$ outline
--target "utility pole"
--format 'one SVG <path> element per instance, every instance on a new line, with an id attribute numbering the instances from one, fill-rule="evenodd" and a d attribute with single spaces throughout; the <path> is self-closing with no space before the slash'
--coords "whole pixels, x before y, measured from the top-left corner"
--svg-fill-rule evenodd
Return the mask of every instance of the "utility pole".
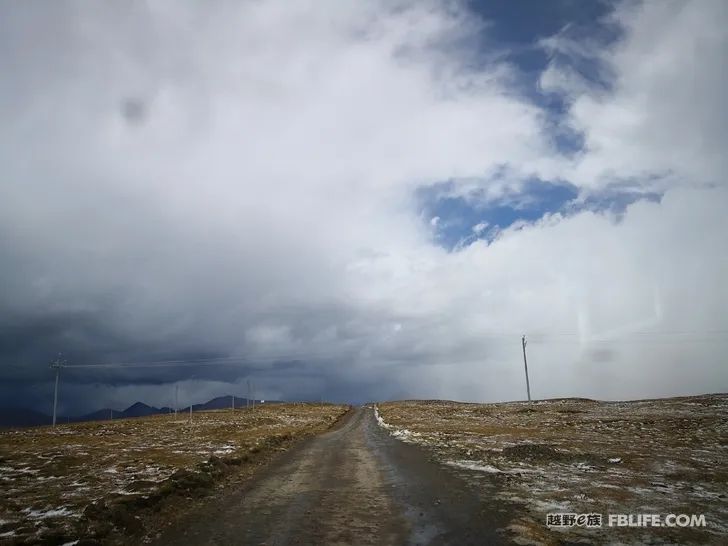
<path id="1" fill-rule="evenodd" d="M 175 415 L 175 419 L 177 417 L 179 405 L 178 399 L 178 395 L 179 387 L 177 383 L 175 386 L 175 407 L 174 411 Z"/>
<path id="2" fill-rule="evenodd" d="M 50 365 L 51 368 L 55 369 L 55 377 L 54 398 L 53 407 L 52 426 L 55 427 L 57 418 L 57 409 L 58 393 L 59 383 L 60 369 L 65 365 L 65 361 L 60 358 L 61 354 L 59 352 L 59 357 L 54 361 Z"/>
<path id="3" fill-rule="evenodd" d="M 527 364 L 526 349 L 527 343 L 525 334 L 522 337 L 522 346 L 524 363 L 527 391 L 528 402 L 531 402 L 530 387 L 529 381 Z"/>
<path id="4" fill-rule="evenodd" d="M 231 408 L 233 413 L 234 413 L 235 407 L 235 400 L 234 393 L 231 397 Z"/>
<path id="5" fill-rule="evenodd" d="M 250 380 L 248 378 L 247 383 L 247 391 L 246 404 L 246 408 L 249 409 L 250 408 L 251 388 Z"/>

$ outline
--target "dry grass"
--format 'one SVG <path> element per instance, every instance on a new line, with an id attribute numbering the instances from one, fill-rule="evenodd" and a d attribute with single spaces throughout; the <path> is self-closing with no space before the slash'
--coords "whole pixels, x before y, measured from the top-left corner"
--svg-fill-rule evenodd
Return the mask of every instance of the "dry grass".
<path id="1" fill-rule="evenodd" d="M 490 498 L 516 505 L 510 532 L 521 543 L 595 542 L 710 544 L 728 544 L 728 394 L 673 399 L 607 403 L 581 399 L 567 399 L 532 403 L 470 404 L 438 401 L 385 403 L 379 406 L 380 415 L 393 434 L 405 440 L 429 447 L 436 458 L 473 483 Z M 548 512 L 620 514 L 706 514 L 707 528 L 618 528 L 549 530 L 544 523 Z"/>
<path id="2" fill-rule="evenodd" d="M 161 415 L 144 418 L 62 425 L 56 428 L 44 427 L 0 432 L 0 543 L 61 543 L 85 536 L 103 540 L 119 533 L 141 534 L 144 520 L 140 513 L 152 507 L 157 511 L 161 501 L 171 496 L 195 497 L 210 489 L 219 477 L 236 472 L 259 459 L 265 453 L 283 449 L 298 438 L 330 427 L 346 410 L 345 406 L 302 404 L 259 405 L 255 410 L 219 411 L 195 413 L 190 421 L 187 416 Z"/>

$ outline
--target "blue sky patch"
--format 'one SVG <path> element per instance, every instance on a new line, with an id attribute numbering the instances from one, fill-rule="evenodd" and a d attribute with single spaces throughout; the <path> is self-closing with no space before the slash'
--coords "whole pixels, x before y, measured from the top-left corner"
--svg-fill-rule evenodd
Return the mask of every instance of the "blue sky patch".
<path id="1" fill-rule="evenodd" d="M 430 225 L 435 242 L 446 249 L 455 251 L 468 246 L 478 240 L 493 241 L 501 231 L 519 223 L 533 223 L 547 215 L 557 213 L 568 216 L 587 210 L 611 214 L 618 221 L 628 206 L 640 200 L 659 202 L 663 194 L 655 192 L 646 193 L 619 187 L 609 188 L 580 197 L 578 189 L 573 185 L 566 182 L 554 183 L 532 178 L 516 190 L 510 190 L 495 199 L 489 198 L 484 190 L 471 191 L 466 196 L 456 193 L 456 182 L 450 180 L 420 189 L 417 193 L 422 219 Z"/>
<path id="2" fill-rule="evenodd" d="M 546 214 L 560 211 L 578 196 L 578 190 L 572 184 L 543 182 L 536 179 L 527 181 L 518 191 L 509 191 L 494 200 L 487 197 L 484 191 L 474 191 L 465 196 L 454 194 L 455 182 L 445 182 L 421 189 L 418 193 L 423 219 L 432 225 L 435 240 L 442 246 L 449 249 L 460 248 L 480 239 L 491 240 L 502 230 L 519 221 L 533 222 L 541 218 Z"/>

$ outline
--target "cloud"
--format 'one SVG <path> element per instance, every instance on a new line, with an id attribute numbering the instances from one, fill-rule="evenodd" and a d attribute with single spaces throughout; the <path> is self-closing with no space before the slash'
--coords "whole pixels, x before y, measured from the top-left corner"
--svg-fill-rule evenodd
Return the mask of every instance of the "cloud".
<path id="1" fill-rule="evenodd" d="M 623 37 L 608 47 L 598 47 L 593 44 L 575 43 L 566 35 L 559 35 L 547 41 L 547 47 L 571 59 L 587 56 L 606 73 L 610 89 L 596 86 L 570 68 L 570 64 L 557 60 L 542 74 L 542 85 L 549 90 L 564 93 L 572 99 L 568 122 L 571 128 L 583 134 L 587 152 L 566 176 L 581 186 L 598 186 L 618 182 L 661 188 L 682 185 L 722 184 L 728 161 L 723 149 L 728 133 L 728 115 L 721 98 L 728 84 L 726 73 L 721 68 L 728 48 L 725 29 L 726 13 L 724 2 L 710 0 L 705 2 L 623 2 L 609 18 L 622 29 Z"/>
<path id="2" fill-rule="evenodd" d="M 584 134 L 586 146 L 576 157 L 565 157 L 556 149 L 543 108 L 513 89 L 518 67 L 501 62 L 473 63 L 478 42 L 489 27 L 464 5 L 434 2 L 292 4 L 279 2 L 84 6 L 71 2 L 41 10 L 29 3 L 2 7 L 0 66 L 14 76 L 0 90 L 0 158 L 3 198 L 0 204 L 1 312 L 3 373 L 14 382 L 14 393 L 45 392 L 46 360 L 60 350 L 79 363 L 177 355 L 243 355 L 249 363 L 238 368 L 68 374 L 79 393 L 98 380 L 97 399 L 168 396 L 170 381 L 184 379 L 213 395 L 254 375 L 264 398 L 318 396 L 360 400 L 406 395 L 477 399 L 507 399 L 521 396 L 520 332 L 543 336 L 532 341 L 535 394 L 622 397 L 713 390 L 728 379 L 716 360 L 720 343 L 670 345 L 651 336 L 640 344 L 623 338 L 648 329 L 664 332 L 727 328 L 723 232 L 725 132 L 721 64 L 725 49 L 725 17 L 711 5 L 623 7 L 615 16 L 625 35 L 600 56 L 616 77 L 613 90 L 565 83 L 552 89 L 571 96 L 564 122 Z M 434 218 L 421 216 L 416 192 L 444 180 L 488 187 L 495 172 L 508 172 L 507 187 L 520 189 L 534 173 L 544 180 L 565 180 L 584 191 L 625 180 L 640 189 L 665 192 L 661 201 L 630 204 L 619 221 L 608 213 L 553 214 L 533 223 L 512 225 L 491 242 L 479 241 L 452 253 L 433 240 Z M 699 66 L 682 49 L 687 42 L 702 57 Z"/>
<path id="3" fill-rule="evenodd" d="M 489 223 L 487 222 L 481 222 L 472 226 L 472 230 L 476 235 L 480 235 L 489 225 Z"/>

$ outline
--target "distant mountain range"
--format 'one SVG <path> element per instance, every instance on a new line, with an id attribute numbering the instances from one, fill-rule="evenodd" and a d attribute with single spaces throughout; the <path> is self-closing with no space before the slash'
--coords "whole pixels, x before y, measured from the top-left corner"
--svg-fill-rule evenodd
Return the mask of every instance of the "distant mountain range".
<path id="1" fill-rule="evenodd" d="M 57 416 L 57 423 L 72 422 L 79 422 L 140 417 L 174 412 L 173 408 L 165 407 L 158 408 L 141 402 L 137 402 L 122 411 L 118 411 L 111 408 L 105 408 L 80 416 Z M 13 407 L 0 407 L 0 428 L 37 426 L 51 424 L 53 418 L 46 414 L 29 409 Z M 231 408 L 233 398 L 229 395 L 214 398 L 202 404 L 192 404 L 192 412 Z M 234 397 L 236 409 L 249 405 L 249 401 L 245 398 Z M 181 412 L 189 412 L 191 407 L 187 406 L 178 410 Z M 260 399 L 255 401 L 256 405 L 261 403 Z M 277 402 L 266 401 L 265 404 Z"/>

